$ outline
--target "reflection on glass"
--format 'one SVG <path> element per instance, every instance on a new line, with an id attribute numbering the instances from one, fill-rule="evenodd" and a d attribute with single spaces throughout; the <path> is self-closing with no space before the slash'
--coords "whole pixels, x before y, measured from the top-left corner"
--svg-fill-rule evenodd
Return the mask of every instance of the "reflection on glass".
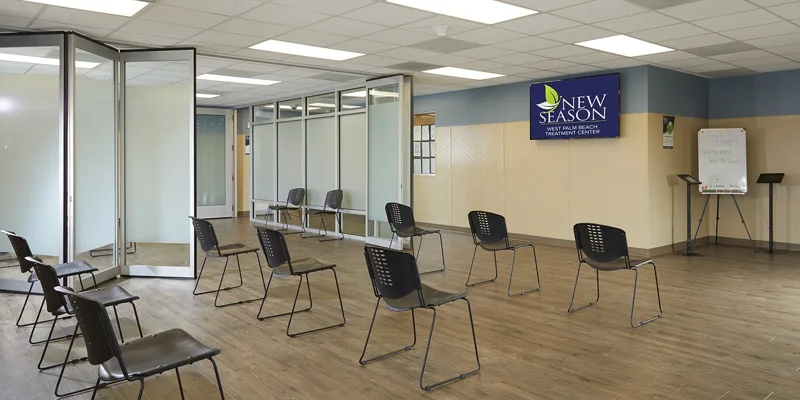
<path id="1" fill-rule="evenodd" d="M 275 181 L 275 169 L 274 165 L 275 155 L 275 142 L 274 125 L 270 123 L 253 125 L 251 143 L 251 156 L 253 157 L 252 194 L 253 199 L 266 201 L 267 205 L 270 201 L 275 201 L 274 189 Z"/>
<path id="2" fill-rule="evenodd" d="M 224 115 L 213 115 L 197 114 L 196 119 L 196 158 L 197 206 L 211 206 L 226 205 L 226 186 L 227 182 L 226 175 L 226 119 Z"/>
<path id="3" fill-rule="evenodd" d="M 297 98 L 299 99 L 295 99 L 284 101 L 278 102 L 279 112 L 279 118 L 283 119 L 288 118 L 292 118 L 301 117 L 303 114 L 303 102 L 302 98 Z"/>
<path id="4" fill-rule="evenodd" d="M 366 211 L 366 175 L 365 171 L 366 141 L 366 113 L 356 113 L 348 115 L 343 115 L 339 118 L 340 142 L 339 150 L 340 170 L 340 188 L 343 192 L 342 208 Z"/>
<path id="5" fill-rule="evenodd" d="M 335 93 L 329 93 L 320 95 L 307 98 L 307 115 L 318 115 L 331 113 L 335 112 L 336 108 L 335 101 Z"/>
<path id="6" fill-rule="evenodd" d="M 391 234 L 384 210 L 385 203 L 397 201 L 400 197 L 399 150 L 400 120 L 401 105 L 399 101 L 399 85 L 393 84 L 369 90 L 369 107 L 368 152 L 368 197 L 369 201 L 368 216 L 369 236 L 390 238 Z"/>
<path id="7" fill-rule="evenodd" d="M 268 103 L 266 104 L 258 105 L 254 107 L 254 122 L 258 123 L 261 122 L 270 122 L 274 120 L 274 103 Z"/>
<path id="8" fill-rule="evenodd" d="M 335 141 L 336 137 L 334 117 L 307 119 L 306 134 L 306 200 L 308 205 L 323 207 L 327 191 L 335 189 Z"/>
<path id="9" fill-rule="evenodd" d="M 362 109 L 366 107 L 366 96 L 367 98 L 366 88 L 361 88 L 357 89 L 354 89 L 341 92 L 340 101 L 340 111 L 349 111 L 358 109 Z"/>

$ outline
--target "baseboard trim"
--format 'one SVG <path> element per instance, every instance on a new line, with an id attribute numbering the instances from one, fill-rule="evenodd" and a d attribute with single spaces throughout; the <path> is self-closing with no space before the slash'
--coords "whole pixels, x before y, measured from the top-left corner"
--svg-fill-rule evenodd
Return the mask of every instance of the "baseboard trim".
<path id="1" fill-rule="evenodd" d="M 250 215 L 250 211 L 246 211 L 248 210 L 244 211 L 238 211 L 237 213 L 237 217 L 249 217 Z"/>

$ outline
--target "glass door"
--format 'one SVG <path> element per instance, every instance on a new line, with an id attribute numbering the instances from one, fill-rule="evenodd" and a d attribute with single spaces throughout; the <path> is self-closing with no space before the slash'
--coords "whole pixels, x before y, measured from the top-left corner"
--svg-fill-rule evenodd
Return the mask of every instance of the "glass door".
<path id="1" fill-rule="evenodd" d="M 125 259 L 122 274 L 132 276 L 177 277 L 195 278 L 196 242 L 189 216 L 196 216 L 195 122 L 195 48 L 121 52 L 122 103 L 124 148 L 123 223 L 124 242 L 135 245 L 135 254 L 122 253 Z"/>
<path id="2" fill-rule="evenodd" d="M 67 67 L 69 102 L 68 147 L 69 161 L 68 176 L 69 210 L 68 260 L 81 260 L 99 269 L 96 275 L 98 283 L 115 278 L 120 274 L 119 261 L 119 230 L 117 190 L 118 174 L 118 95 L 117 91 L 119 52 L 112 48 L 76 35 L 68 35 L 69 60 L 74 60 Z M 128 244 L 126 251 L 136 251 L 134 244 Z M 83 277 L 85 288 L 91 281 L 91 277 Z"/>
<path id="3" fill-rule="evenodd" d="M 233 193 L 235 176 L 233 172 L 233 133 L 232 110 L 197 109 L 195 137 L 196 148 L 197 180 L 197 212 L 199 218 L 228 218 L 233 217 Z"/>

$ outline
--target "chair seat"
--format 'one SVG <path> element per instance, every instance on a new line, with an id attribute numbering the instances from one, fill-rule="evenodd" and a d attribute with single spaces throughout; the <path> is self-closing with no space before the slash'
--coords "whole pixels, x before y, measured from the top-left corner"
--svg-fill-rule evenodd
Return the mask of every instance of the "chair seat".
<path id="1" fill-rule="evenodd" d="M 146 377 L 173 369 L 218 355 L 221 351 L 206 346 L 181 329 L 174 329 L 131 341 L 120 346 L 122 357 L 129 376 L 134 377 Z M 98 375 L 101 380 L 106 381 L 125 379 L 116 357 L 98 366 Z"/>
<path id="2" fill-rule="evenodd" d="M 219 252 L 218 253 L 212 249 L 206 253 L 208 257 L 226 257 L 249 253 L 258 251 L 258 249 L 250 247 L 240 243 L 234 243 L 232 244 L 218 246 Z"/>
<path id="3" fill-rule="evenodd" d="M 333 215 L 338 213 L 340 211 L 336 210 L 331 210 L 325 209 L 327 210 L 310 209 L 306 209 L 307 216 L 308 215 Z"/>
<path id="4" fill-rule="evenodd" d="M 408 295 L 399 299 L 390 299 L 383 297 L 388 308 L 394 311 L 406 311 L 417 308 L 437 306 L 468 297 L 466 293 L 454 293 L 444 292 L 430 287 L 422 283 L 422 293 L 425 304 L 421 306 L 418 293 L 415 291 Z"/>
<path id="5" fill-rule="evenodd" d="M 414 236 L 422 236 L 430 234 L 435 234 L 440 232 L 440 230 L 433 230 L 423 229 L 415 226 L 404 229 L 396 229 L 396 234 L 400 237 L 406 238 Z"/>
<path id="6" fill-rule="evenodd" d="M 282 205 L 270 205 L 268 208 L 271 210 L 277 211 L 286 210 L 299 210 L 300 208 L 298 207 Z"/>
<path id="7" fill-rule="evenodd" d="M 302 259 L 291 260 L 292 268 L 295 274 L 304 274 L 334 268 L 336 264 L 326 264 L 312 258 L 302 258 Z M 284 276 L 291 275 L 288 264 L 286 263 L 273 269 L 274 274 L 279 277 Z"/>
<path id="8" fill-rule="evenodd" d="M 113 287 L 102 288 L 80 292 L 80 295 L 91 299 L 100 303 L 105 307 L 131 302 L 139 299 L 139 297 L 131 294 L 125 289 L 119 286 L 111 286 Z"/>
<path id="9" fill-rule="evenodd" d="M 599 270 L 606 271 L 622 270 L 623 269 L 634 269 L 646 264 L 652 263 L 652 260 L 629 260 L 630 264 L 630 268 L 628 266 L 624 258 L 620 258 L 614 261 L 610 262 L 600 262 L 588 259 L 583 260 L 592 267 Z"/>
<path id="10" fill-rule="evenodd" d="M 68 277 L 86 273 L 96 272 L 98 269 L 91 266 L 87 263 L 83 261 L 76 261 L 70 263 L 60 264 L 52 266 L 56 272 L 56 277 L 61 278 Z M 38 282 L 38 277 L 34 271 L 28 279 L 28 283 Z"/>
<path id="11" fill-rule="evenodd" d="M 533 242 L 528 242 L 509 239 L 508 243 L 504 240 L 493 242 L 487 242 L 483 241 L 479 243 L 479 246 L 485 250 L 492 251 L 511 250 L 533 245 Z"/>

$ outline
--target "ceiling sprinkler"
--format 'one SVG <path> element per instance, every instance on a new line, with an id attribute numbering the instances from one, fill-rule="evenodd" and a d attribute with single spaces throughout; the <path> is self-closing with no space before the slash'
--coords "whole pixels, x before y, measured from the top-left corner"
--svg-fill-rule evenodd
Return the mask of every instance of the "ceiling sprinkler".
<path id="1" fill-rule="evenodd" d="M 432 28 L 437 35 L 440 36 L 446 36 L 449 26 L 433 26 Z"/>

